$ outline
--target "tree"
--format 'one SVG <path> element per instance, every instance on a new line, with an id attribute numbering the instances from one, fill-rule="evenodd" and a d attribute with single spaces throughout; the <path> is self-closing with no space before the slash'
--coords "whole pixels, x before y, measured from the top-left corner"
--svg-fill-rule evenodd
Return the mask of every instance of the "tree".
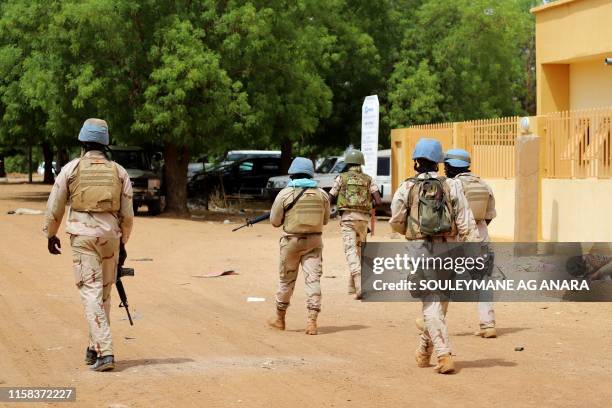
<path id="1" fill-rule="evenodd" d="M 406 30 L 402 45 L 401 58 L 397 63 L 389 81 L 391 112 L 387 120 L 391 126 L 406 126 L 410 124 L 437 121 L 457 121 L 498 116 L 522 114 L 527 72 L 524 65 L 525 48 L 531 33 L 531 16 L 523 7 L 525 0 L 514 0 L 503 2 L 492 0 L 459 0 L 451 2 L 440 0 L 430 0 L 423 3 L 414 16 L 414 24 Z"/>
<path id="2" fill-rule="evenodd" d="M 222 65 L 231 77 L 243 84 L 252 110 L 245 120 L 246 133 L 253 144 L 261 146 L 277 145 L 281 147 L 283 168 L 287 170 L 292 154 L 293 143 L 314 132 L 322 119 L 331 114 L 332 92 L 326 83 L 322 72 L 330 68 L 335 56 L 333 52 L 337 38 L 330 33 L 323 21 L 328 15 L 337 13 L 337 2 L 320 0 L 288 1 L 258 1 L 230 1 L 219 17 L 215 30 L 219 44 L 219 52 L 223 56 Z"/>
<path id="3" fill-rule="evenodd" d="M 45 113 L 28 98 L 29 83 L 23 74 L 27 69 L 30 59 L 40 45 L 36 30 L 48 24 L 50 13 L 55 4 L 38 1 L 27 2 L 22 1 L 4 2 L 0 6 L 0 145 L 26 150 L 29 158 L 28 165 L 29 181 L 32 182 L 32 147 L 38 144 L 42 144 L 45 161 L 45 183 L 53 183 L 52 162 L 52 151 L 50 147 L 50 138 L 44 127 L 45 121 Z"/>
<path id="4" fill-rule="evenodd" d="M 226 130 L 234 126 L 236 131 L 240 131 L 240 123 L 231 121 L 238 117 L 247 107 L 245 96 L 241 91 L 239 83 L 233 83 L 225 71 L 220 68 L 219 56 L 203 43 L 204 31 L 196 28 L 189 22 L 173 16 L 165 26 L 156 33 L 155 41 L 149 52 L 149 61 L 154 68 L 144 93 L 144 103 L 136 112 L 137 120 L 134 125 L 134 130 L 154 135 L 163 143 L 166 162 L 166 172 L 168 199 L 168 210 L 175 212 L 186 212 L 186 179 L 190 147 L 197 145 L 200 137 L 217 133 L 232 134 Z"/>

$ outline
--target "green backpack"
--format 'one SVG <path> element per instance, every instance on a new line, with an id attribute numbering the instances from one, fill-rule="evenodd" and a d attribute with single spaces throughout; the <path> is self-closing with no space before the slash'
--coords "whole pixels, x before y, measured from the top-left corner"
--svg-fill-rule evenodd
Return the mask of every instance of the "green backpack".
<path id="1" fill-rule="evenodd" d="M 454 220 L 450 198 L 450 191 L 445 181 L 445 177 L 434 178 L 427 174 L 424 178 L 413 178 L 409 179 L 413 184 L 408 195 L 408 212 L 406 238 L 412 240 L 443 236 L 449 236 L 454 234 L 455 230 Z"/>
<path id="2" fill-rule="evenodd" d="M 339 210 L 348 210 L 369 213 L 372 208 L 372 200 L 370 191 L 371 181 L 371 177 L 364 173 L 352 171 L 348 171 L 340 175 L 342 183 L 338 196 L 337 206 Z"/>

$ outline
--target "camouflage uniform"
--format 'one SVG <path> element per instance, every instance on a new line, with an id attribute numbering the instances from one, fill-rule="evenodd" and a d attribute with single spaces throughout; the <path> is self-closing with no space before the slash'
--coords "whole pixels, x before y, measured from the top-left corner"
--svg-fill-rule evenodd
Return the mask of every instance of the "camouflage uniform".
<path id="1" fill-rule="evenodd" d="M 418 350 L 429 355 L 435 350 L 437 356 L 451 354 L 451 347 L 445 320 L 448 305 L 448 301 L 441 301 L 439 295 L 435 293 L 430 293 L 421 298 L 423 317 L 426 329 L 421 333 Z M 449 186 L 451 199 L 455 216 L 455 222 L 457 229 L 458 237 L 442 238 L 435 238 L 433 242 L 449 242 L 454 240 L 476 242 L 480 241 L 477 228 L 472 214 L 470 210 L 460 181 L 446 178 L 446 182 Z M 392 216 L 389 221 L 393 230 L 405 235 L 407 227 L 406 222 L 408 214 L 407 206 L 410 189 L 414 183 L 408 179 L 400 185 L 394 195 L 391 205 Z M 436 172 L 419 174 L 417 178 L 423 178 L 428 174 L 432 177 L 438 177 Z"/>
<path id="2" fill-rule="evenodd" d="M 341 213 L 340 227 L 344 246 L 344 251 L 349 270 L 349 278 L 348 283 L 349 293 L 355 293 L 355 280 L 360 279 L 361 275 L 361 250 L 363 245 L 366 241 L 368 227 L 371 217 L 369 213 L 359 211 L 343 210 Z M 337 176 L 329 193 L 332 197 L 338 197 L 342 187 L 342 176 Z M 371 195 L 379 191 L 376 184 L 372 179 L 369 191 L 370 195 L 369 199 L 371 200 Z M 360 167 L 352 167 L 347 171 L 357 172 L 361 172 Z"/>
<path id="3" fill-rule="evenodd" d="M 466 181 L 479 180 L 486 188 L 489 194 L 484 219 L 477 220 L 476 223 L 480 237 L 483 243 L 489 243 L 490 241 L 486 220 L 491 220 L 496 217 L 495 200 L 491 187 L 486 183 L 470 172 L 466 172 L 456 176 L 457 179 Z M 492 302 L 485 299 L 478 302 L 477 307 L 480 325 L 480 329 L 495 328 L 495 314 Z M 490 297 L 490 293 L 485 293 L 484 297 Z"/>
<path id="4" fill-rule="evenodd" d="M 122 185 L 120 209 L 118 213 L 79 212 L 70 208 L 66 223 L 66 231 L 70 235 L 73 254 L 73 268 L 75 283 L 80 293 L 89 327 L 89 347 L 97 352 L 99 357 L 113 355 L 112 339 L 109 326 L 110 304 L 110 295 L 112 286 L 115 281 L 120 241 L 127 244 L 133 225 L 132 187 L 128 174 L 120 165 L 116 164 L 118 175 Z M 80 160 L 76 159 L 67 164 L 58 175 L 48 200 L 43 231 L 49 239 L 57 234 L 69 199 L 69 182 L 75 175 Z M 102 160 L 105 156 L 99 151 L 89 151 L 82 157 Z"/>
<path id="5" fill-rule="evenodd" d="M 306 305 L 308 310 L 321 311 L 321 293 L 320 280 L 322 273 L 322 257 L 323 241 L 320 233 L 300 234 L 287 233 L 283 228 L 280 244 L 279 285 L 276 297 L 277 310 L 286 310 L 289 306 L 291 297 L 293 293 L 300 264 L 304 274 L 307 299 Z M 271 208 L 270 221 L 273 226 L 280 227 L 285 221 L 285 209 L 299 193 L 300 189 L 288 187 L 280 191 Z M 327 193 L 320 189 L 315 189 L 324 201 L 324 208 L 323 225 L 328 224 L 330 211 Z"/>

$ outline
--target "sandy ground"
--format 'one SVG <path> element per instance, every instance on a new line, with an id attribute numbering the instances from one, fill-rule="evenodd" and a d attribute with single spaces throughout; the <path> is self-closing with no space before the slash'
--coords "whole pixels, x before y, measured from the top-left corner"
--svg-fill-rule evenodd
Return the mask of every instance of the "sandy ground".
<path id="1" fill-rule="evenodd" d="M 332 406 L 509 407 L 608 407 L 612 396 L 610 381 L 612 362 L 612 303 L 512 303 L 496 305 L 500 338 L 487 340 L 472 335 L 478 323 L 474 304 L 451 304 L 448 321 L 459 373 L 451 376 L 436 375 L 431 368 L 417 368 L 412 357 L 418 336 L 413 322 L 419 311 L 418 303 L 359 303 L 346 296 L 346 272 L 337 220 L 325 229 L 323 300 L 319 336 L 304 336 L 306 315 L 303 283 L 299 281 L 288 316 L 288 331 L 279 333 L 264 326 L 274 309 L 273 298 L 277 281 L 278 232 L 266 223 L 231 234 L 231 225 L 214 222 L 138 216 L 128 251 L 128 266 L 136 268 L 136 277 L 124 280 L 135 318 L 135 327 L 129 327 L 115 295 L 112 327 L 118 364 L 114 373 L 93 373 L 82 363 L 86 340 L 86 324 L 71 270 L 71 256 L 66 235 L 62 230 L 63 255 L 48 255 L 40 215 L 7 215 L 7 211 L 19 207 L 43 209 L 49 189 L 46 185 L 0 185 L 0 386 L 75 386 L 78 403 L 57 406 L 104 407 L 264 407 Z M 193 277 L 201 274 L 233 268 L 239 275 L 208 279 Z M 376 240 L 389 239 L 389 228 L 380 221 Z M 266 302 L 247 303 L 248 296 L 264 297 Z M 46 404 L 21 404 L 13 406 L 42 406 Z"/>

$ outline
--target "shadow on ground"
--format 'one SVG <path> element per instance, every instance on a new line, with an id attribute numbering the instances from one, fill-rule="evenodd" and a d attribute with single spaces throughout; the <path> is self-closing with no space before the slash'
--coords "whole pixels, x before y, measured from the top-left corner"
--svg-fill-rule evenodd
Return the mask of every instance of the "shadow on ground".
<path id="1" fill-rule="evenodd" d="M 121 360 L 116 362 L 114 371 L 119 372 L 126 370 L 133 367 L 143 366 L 166 365 L 182 364 L 187 363 L 194 362 L 194 360 L 189 358 L 169 358 L 157 359 L 153 358 L 151 359 L 125 360 Z"/>
<path id="2" fill-rule="evenodd" d="M 4 196 L 0 197 L 0 200 L 9 201 L 33 202 L 46 202 L 49 196 L 49 192 L 34 192 L 30 193 L 21 193 L 20 195 L 10 196 Z"/>
<path id="3" fill-rule="evenodd" d="M 504 367 L 514 367 L 518 365 L 517 363 L 509 361 L 503 359 L 491 358 L 489 359 L 484 359 L 468 361 L 459 361 L 455 360 L 455 367 L 458 374 L 462 369 L 478 368 Z"/>
<path id="4" fill-rule="evenodd" d="M 349 325 L 347 326 L 328 326 L 318 327 L 318 334 L 320 335 L 331 334 L 339 332 L 348 331 L 354 331 L 366 329 L 371 326 L 359 325 Z M 304 332 L 304 329 L 300 329 L 298 330 L 286 330 L 292 332 Z"/>
<path id="5" fill-rule="evenodd" d="M 526 330 L 530 330 L 532 328 L 528 327 L 496 327 L 497 335 L 498 337 Z M 474 334 L 476 330 L 469 332 L 460 332 L 452 335 L 455 336 L 474 336 Z"/>

